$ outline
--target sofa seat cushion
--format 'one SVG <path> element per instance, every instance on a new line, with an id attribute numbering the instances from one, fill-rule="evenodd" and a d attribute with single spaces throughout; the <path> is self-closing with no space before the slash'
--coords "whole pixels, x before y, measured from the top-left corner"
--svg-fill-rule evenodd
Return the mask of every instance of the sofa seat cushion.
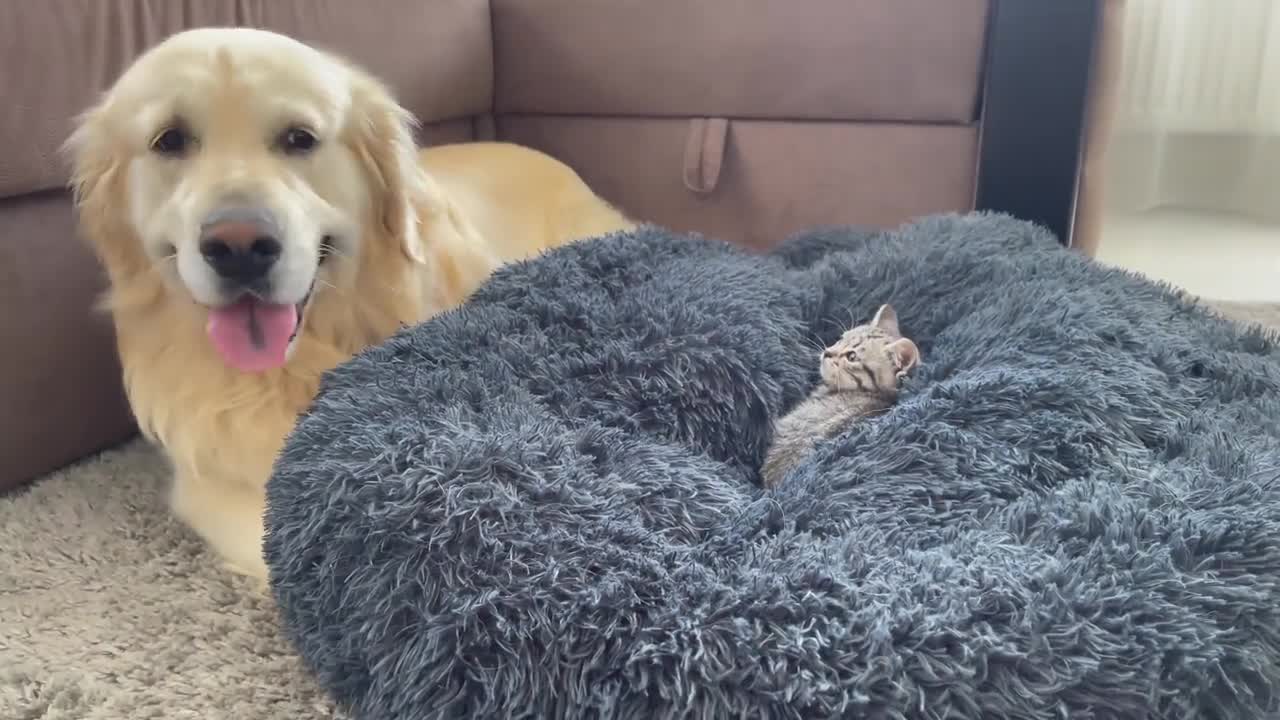
<path id="1" fill-rule="evenodd" d="M 977 125 L 733 120 L 727 122 L 696 119 L 525 115 L 506 115 L 496 118 L 497 137 L 541 149 L 571 164 L 596 191 L 631 215 L 680 231 L 704 233 L 759 250 L 808 227 L 850 224 L 892 227 L 919 215 L 972 209 L 978 146 Z"/>
<path id="2" fill-rule="evenodd" d="M 136 432 L 121 382 L 121 370 L 116 357 L 110 316 L 90 310 L 103 287 L 103 274 L 92 257 L 79 243 L 49 241 L 74 236 L 74 217 L 66 193 L 54 191 L 0 200 L 0 308 L 0 339 L 5 340 L 0 355 L 0 492 L 124 439 Z"/>

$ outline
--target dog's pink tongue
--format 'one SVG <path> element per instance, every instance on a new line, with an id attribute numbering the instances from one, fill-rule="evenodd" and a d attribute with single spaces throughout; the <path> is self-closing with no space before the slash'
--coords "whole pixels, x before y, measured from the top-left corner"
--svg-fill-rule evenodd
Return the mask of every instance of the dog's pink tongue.
<path id="1" fill-rule="evenodd" d="M 284 366 L 289 342 L 296 328 L 298 317 L 296 306 L 263 303 L 255 299 L 247 298 L 228 306 L 210 310 L 207 331 L 213 344 L 228 365 L 245 372 L 260 372 Z"/>

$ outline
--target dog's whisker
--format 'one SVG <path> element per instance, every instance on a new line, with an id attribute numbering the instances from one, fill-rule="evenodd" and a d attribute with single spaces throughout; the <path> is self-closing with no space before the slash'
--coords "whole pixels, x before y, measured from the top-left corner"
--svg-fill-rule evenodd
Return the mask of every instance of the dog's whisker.
<path id="1" fill-rule="evenodd" d="M 177 253 L 173 253 L 159 258 L 156 262 L 151 264 L 146 268 L 146 272 L 150 273 L 161 274 L 171 265 L 176 265 L 177 261 Z"/>
<path id="2" fill-rule="evenodd" d="M 320 248 L 318 254 L 321 260 L 329 258 L 337 258 L 348 259 L 353 257 L 351 254 L 335 246 L 327 244 L 323 244 Z"/>
<path id="3" fill-rule="evenodd" d="M 346 295 L 341 288 L 317 275 L 315 279 L 312 292 L 313 296 L 322 290 L 326 292 L 332 292 L 336 293 L 340 296 Z"/>

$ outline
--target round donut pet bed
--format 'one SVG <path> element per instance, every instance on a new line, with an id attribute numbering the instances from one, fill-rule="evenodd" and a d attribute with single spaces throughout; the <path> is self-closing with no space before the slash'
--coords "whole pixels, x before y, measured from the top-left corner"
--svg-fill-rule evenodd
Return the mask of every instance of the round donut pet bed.
<path id="1" fill-rule="evenodd" d="M 404 332 L 334 371 L 286 446 L 269 487 L 267 556 L 286 629 L 323 685 L 359 717 L 413 720 L 436 717 L 1253 718 L 1277 712 L 1280 657 L 1280 353 L 1275 336 L 1229 324 L 1175 291 L 1077 256 L 1031 225 L 996 214 L 931 216 L 891 232 L 840 229 L 796 236 L 765 257 L 652 227 L 577 243 L 501 270 L 463 306 Z M 924 357 L 893 408 L 823 443 L 772 492 L 761 489 L 757 475 L 775 421 L 817 383 L 817 349 L 888 301 Z"/>

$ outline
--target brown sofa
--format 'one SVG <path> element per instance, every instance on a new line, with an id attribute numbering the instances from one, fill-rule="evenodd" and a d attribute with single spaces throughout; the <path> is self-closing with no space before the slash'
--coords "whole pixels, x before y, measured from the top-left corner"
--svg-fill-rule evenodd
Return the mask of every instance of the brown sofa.
<path id="1" fill-rule="evenodd" d="M 636 217 L 763 248 L 806 226 L 849 223 L 891 226 L 925 213 L 978 208 L 1002 209 L 1044 223 L 1073 245 L 1091 252 L 1097 238 L 1096 179 L 1087 174 L 1099 157 L 1113 63 L 1090 61 L 1114 56 L 1118 3 L 1050 0 L 711 0 L 362 0 L 20 0 L 0 3 L 0 144 L 0 488 L 10 487 L 132 435 L 134 430 L 121 389 L 108 320 L 90 311 L 103 279 L 76 235 L 58 148 L 72 120 L 142 50 L 176 30 L 205 25 L 249 25 L 278 30 L 350 57 L 386 79 L 425 124 L 423 143 L 497 138 L 541 148 L 573 165 L 598 191 Z"/>

